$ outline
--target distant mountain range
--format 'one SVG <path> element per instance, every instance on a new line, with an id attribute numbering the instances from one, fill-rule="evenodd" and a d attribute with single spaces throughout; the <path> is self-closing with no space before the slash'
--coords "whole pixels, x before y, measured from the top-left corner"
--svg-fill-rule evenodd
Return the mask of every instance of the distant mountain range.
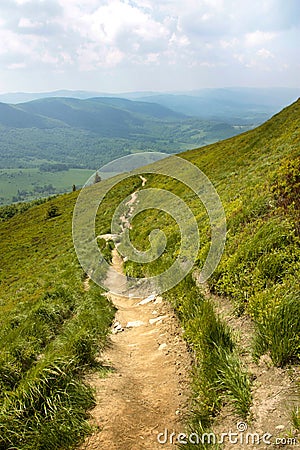
<path id="1" fill-rule="evenodd" d="M 91 98 L 87 100 L 81 100 L 73 98 L 47 98 L 13 105 L 0 103 L 0 124 L 6 127 L 19 128 L 33 128 L 46 129 L 66 127 L 71 127 L 94 132 L 104 137 L 120 137 L 127 138 L 133 133 L 145 133 L 144 127 L 147 120 L 165 120 L 169 121 L 183 119 L 187 118 L 184 114 L 178 113 L 158 104 L 143 102 L 134 102 L 129 100 L 116 98 Z"/>
<path id="2" fill-rule="evenodd" d="M 46 161 L 69 164 L 67 166 L 95 169 L 117 157 L 137 151 L 158 151 L 173 153 L 185 149 L 203 145 L 238 134 L 241 130 L 220 121 L 207 121 L 189 117 L 159 104 L 118 98 L 101 97 L 88 99 L 62 98 L 55 97 L 41 99 L 15 105 L 0 103 L 0 168 L 17 168 L 36 167 Z"/>
<path id="3" fill-rule="evenodd" d="M 207 120 L 217 120 L 226 121 L 231 124 L 250 124 L 255 125 L 262 122 L 281 109 L 285 106 L 296 100 L 300 95 L 300 89 L 276 87 L 272 88 L 220 88 L 202 89 L 195 91 L 162 93 L 156 92 L 133 92 L 114 94 L 89 91 L 83 91 L 61 90 L 53 92 L 35 93 L 16 93 L 0 94 L 0 102 L 17 104 L 39 99 L 58 97 L 66 97 L 80 99 L 86 99 L 98 97 L 121 98 L 159 104 L 179 113 L 200 118 Z"/>
<path id="4" fill-rule="evenodd" d="M 148 92 L 123 94 L 123 97 L 100 96 L 96 93 L 80 91 L 59 91 L 54 93 L 32 94 L 9 94 L 0 98 L 8 100 L 14 98 L 15 104 L 2 102 L 0 106 L 0 204 L 10 203 L 15 198 L 23 200 L 32 199 L 40 193 L 58 193 L 70 189 L 70 183 L 80 186 L 88 173 L 81 170 L 96 170 L 110 161 L 131 153 L 147 151 L 155 151 L 167 153 L 176 153 L 208 144 L 228 138 L 250 129 L 267 119 L 285 104 L 297 97 L 299 91 L 291 89 L 231 89 L 209 89 L 186 93 L 161 94 Z M 24 102 L 17 102 L 26 97 L 46 97 Z M 62 167 L 67 171 L 72 168 L 72 172 L 64 173 Z M 60 168 L 57 174 L 55 168 Z"/>
<path id="5" fill-rule="evenodd" d="M 146 151 L 156 151 L 166 153 L 173 153 L 197 147 L 236 135 L 249 127 L 236 127 L 221 121 L 209 121 L 189 116 L 152 102 L 136 101 L 114 97 L 97 97 L 86 99 L 59 97 L 49 97 L 28 102 L 15 104 L 0 103 L 0 205 L 18 200 L 29 200 L 40 195 L 59 193 L 69 190 L 72 185 L 80 186 L 90 173 L 81 171 L 89 169 L 95 171 L 108 162 L 128 154 Z"/>

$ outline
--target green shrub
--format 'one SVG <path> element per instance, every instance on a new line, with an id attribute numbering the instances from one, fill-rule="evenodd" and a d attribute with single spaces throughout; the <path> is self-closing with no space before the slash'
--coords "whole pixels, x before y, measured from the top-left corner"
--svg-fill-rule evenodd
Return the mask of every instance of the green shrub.
<path id="1" fill-rule="evenodd" d="M 293 158 L 288 158 L 284 159 L 277 171 L 273 175 L 272 180 L 271 190 L 276 200 L 278 205 L 283 207 L 284 209 L 288 209 L 291 205 L 294 209 L 299 211 L 300 207 L 300 156 Z"/>
<path id="2" fill-rule="evenodd" d="M 46 219 L 50 219 L 56 217 L 60 215 L 59 209 L 57 205 L 56 205 L 53 204 L 49 206 L 46 213 Z"/>
<path id="3" fill-rule="evenodd" d="M 73 448 L 75 443 L 81 440 L 92 429 L 87 421 L 87 410 L 94 405 L 93 391 L 84 384 L 81 378 L 84 370 L 95 366 L 95 359 L 99 350 L 104 344 L 113 315 L 113 309 L 104 297 L 99 294 L 99 288 L 92 285 L 90 291 L 82 294 L 78 302 L 76 292 L 60 287 L 45 294 L 34 307 L 21 308 L 25 320 L 11 330 L 11 335 L 7 336 L 6 347 L 11 350 L 0 361 L 0 384 L 4 389 L 5 394 L 1 400 L 0 425 L 0 449 L 17 448 L 29 450 L 43 449 L 54 450 Z M 48 333 L 47 338 L 39 336 L 43 326 Z M 30 311 L 25 314 L 26 308 Z"/>

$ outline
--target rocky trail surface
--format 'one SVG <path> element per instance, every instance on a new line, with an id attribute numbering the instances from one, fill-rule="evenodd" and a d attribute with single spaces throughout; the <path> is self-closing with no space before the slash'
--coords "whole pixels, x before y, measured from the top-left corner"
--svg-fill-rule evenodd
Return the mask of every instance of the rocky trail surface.
<path id="1" fill-rule="evenodd" d="M 79 449 L 92 450 L 98 449 L 107 450 L 120 449 L 124 450 L 161 449 L 175 448 L 170 442 L 163 445 L 158 442 L 158 434 L 168 429 L 169 433 L 182 431 L 182 422 L 187 409 L 189 390 L 189 373 L 191 362 L 182 334 L 182 330 L 169 304 L 165 303 L 161 297 L 140 300 L 107 294 L 118 309 L 108 346 L 99 357 L 99 361 L 110 370 L 107 376 L 103 377 L 97 372 L 88 377 L 88 381 L 95 390 L 97 406 L 92 411 L 92 422 L 98 429 Z M 114 250 L 113 263 L 114 268 L 121 269 L 122 261 Z"/>
<path id="2" fill-rule="evenodd" d="M 168 442 L 164 445 L 158 442 L 159 435 L 167 429 L 169 434 L 183 431 L 184 416 L 188 410 L 189 386 L 189 374 L 191 367 L 191 358 L 182 335 L 182 330 L 171 306 L 160 297 L 154 295 L 143 298 L 131 298 L 114 294 L 113 289 L 107 295 L 117 309 L 115 320 L 107 347 L 99 356 L 99 362 L 109 369 L 105 377 L 98 372 L 87 376 L 87 382 L 94 388 L 96 395 L 96 406 L 91 412 L 91 422 L 97 430 L 81 445 L 80 450 L 111 450 L 174 449 L 175 445 Z M 114 248 L 111 271 L 106 275 L 111 285 L 117 279 L 116 273 L 122 273 L 123 262 L 117 250 Z M 130 202 L 132 209 L 137 196 L 133 192 Z M 124 229 L 128 224 L 127 219 L 121 218 Z M 143 187 L 147 180 L 141 177 Z M 87 289 L 88 279 L 83 287 Z M 107 240 L 112 237 L 107 235 Z"/>

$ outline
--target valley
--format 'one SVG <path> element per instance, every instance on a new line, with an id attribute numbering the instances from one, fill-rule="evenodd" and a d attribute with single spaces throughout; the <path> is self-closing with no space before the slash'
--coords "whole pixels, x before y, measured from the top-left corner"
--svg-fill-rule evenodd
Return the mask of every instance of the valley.
<path id="1" fill-rule="evenodd" d="M 129 100 L 120 98 L 100 97 L 82 100 L 71 98 L 49 98 L 13 105 L 0 103 L 0 205 L 18 201 L 26 201 L 43 196 L 71 191 L 73 183 L 80 188 L 89 177 L 84 178 L 84 174 L 88 175 L 113 159 L 133 153 L 147 151 L 173 153 L 209 143 L 238 134 L 243 130 L 221 121 L 213 120 L 204 120 L 194 117 L 190 117 L 155 103 Z M 51 166 L 64 163 L 69 172 L 52 171 Z M 21 195 L 17 193 L 17 189 L 21 191 Z"/>
<path id="2" fill-rule="evenodd" d="M 175 153 L 209 144 L 239 134 L 255 127 L 267 119 L 283 105 L 296 96 L 296 89 L 276 89 L 264 90 L 246 89 L 210 89 L 194 92 L 168 94 L 144 93 L 112 95 L 88 92 L 59 91 L 54 93 L 2 95 L 0 100 L 12 103 L 0 103 L 0 206 L 13 202 L 26 201 L 59 193 L 70 192 L 74 183 L 78 187 L 82 187 L 90 174 L 115 158 L 144 151 Z M 65 164 L 67 172 L 61 172 L 46 168 L 57 164 Z"/>

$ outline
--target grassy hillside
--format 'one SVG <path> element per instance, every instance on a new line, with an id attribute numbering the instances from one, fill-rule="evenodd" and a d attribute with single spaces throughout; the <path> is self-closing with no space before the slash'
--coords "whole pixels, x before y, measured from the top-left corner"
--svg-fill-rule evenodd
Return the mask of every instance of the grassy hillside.
<path id="1" fill-rule="evenodd" d="M 84 274 L 74 252 L 71 233 L 72 212 L 78 193 L 74 192 L 33 207 L 0 223 L 0 247 L 1 269 L 0 280 L 1 354 L 0 367 L 1 380 L 0 449 L 55 449 L 70 448 L 87 433 L 86 411 L 93 403 L 91 392 L 82 382 L 82 374 L 95 365 L 95 355 L 104 342 L 113 314 L 112 308 L 95 285 L 87 293 L 83 287 Z M 246 314 L 251 316 L 256 329 L 253 350 L 254 361 L 267 352 L 276 367 L 299 363 L 300 354 L 299 233 L 299 187 L 300 149 L 299 145 L 300 105 L 298 101 L 255 130 L 213 145 L 180 155 L 199 167 L 215 185 L 225 208 L 228 229 L 226 248 L 220 264 L 209 282 L 210 290 L 231 298 L 238 315 Z M 199 291 L 190 275 L 165 295 L 173 304 L 185 330 L 185 336 L 195 356 L 194 380 L 195 404 L 194 431 L 208 429 L 224 403 L 230 403 L 239 417 L 247 417 L 251 403 L 251 378 L 239 358 L 239 352 L 230 329 L 215 314 L 212 304 Z M 140 213 L 134 219 L 130 233 L 133 244 L 140 250 L 147 250 L 149 231 L 158 228 L 164 230 L 168 238 L 166 250 L 157 262 L 140 265 L 128 261 L 124 267 L 128 275 L 150 275 L 164 271 L 173 261 L 179 250 L 179 228 L 166 212 L 154 209 Z M 199 224 L 201 246 L 196 265 L 201 268 L 209 247 L 210 230 L 205 210 L 190 190 L 176 180 L 148 173 L 145 188 L 153 187 L 167 189 L 179 196 L 192 210 Z M 96 227 L 97 233 L 109 233 L 111 217 L 119 203 L 135 190 L 143 188 L 140 178 L 135 175 L 114 188 L 105 198 L 98 212 Z M 161 167 L 170 164 L 167 159 L 155 164 Z M 294 422 L 300 424 L 300 416 L 295 411 Z M 175 176 L 180 169 L 174 165 L 172 169 Z M 49 213 L 54 208 L 54 218 Z"/>
<path id="2" fill-rule="evenodd" d="M 269 355 L 274 366 L 285 367 L 291 364 L 300 364 L 300 322 L 299 318 L 300 302 L 299 278 L 300 258 L 300 141 L 299 129 L 300 121 L 300 102 L 299 100 L 258 128 L 242 135 L 204 148 L 187 152 L 180 155 L 199 167 L 213 182 L 221 198 L 227 217 L 227 238 L 225 250 L 221 262 L 208 282 L 211 292 L 229 297 L 234 305 L 236 315 L 250 316 L 255 330 L 252 345 L 252 357 L 257 363 L 262 355 Z M 234 338 L 228 326 L 215 315 L 213 305 L 199 293 L 192 278 L 188 277 L 166 295 L 174 306 L 185 328 L 186 338 L 195 352 L 196 358 L 194 385 L 196 402 L 192 430 L 207 431 L 224 403 L 230 404 L 239 418 L 247 417 L 251 403 L 251 376 L 240 361 Z M 145 212 L 135 218 L 131 232 L 131 240 L 139 250 L 147 250 L 148 244 L 147 236 L 152 229 L 163 229 L 167 235 L 169 246 L 158 262 L 143 265 L 127 261 L 126 266 L 127 275 L 152 275 L 162 272 L 171 265 L 179 251 L 179 229 L 165 213 L 152 210 L 149 216 Z M 151 173 L 148 177 L 147 188 L 156 187 L 171 190 L 190 206 L 199 224 L 201 244 L 197 265 L 201 268 L 207 255 L 210 243 L 210 229 L 206 212 L 191 192 L 180 184 Z M 294 413 L 293 423 L 299 428 L 300 420 L 299 411 Z M 180 168 L 173 167 L 175 177 Z M 167 164 L 167 160 L 159 164 Z"/>
<path id="3" fill-rule="evenodd" d="M 94 404 L 93 394 L 90 388 L 83 383 L 82 377 L 90 367 L 105 372 L 95 361 L 97 353 L 104 343 L 113 315 L 113 309 L 95 285 L 87 293 L 82 285 L 85 276 L 77 261 L 73 247 L 71 231 L 72 210 L 78 193 L 73 193 L 31 208 L 0 224 L 1 267 L 0 282 L 1 335 L 0 380 L 1 391 L 0 398 L 1 409 L 0 418 L 0 448 L 41 449 L 72 448 L 75 442 L 83 437 L 90 429 L 86 419 L 86 410 Z M 48 217 L 52 206 L 56 207 L 54 217 Z"/>
<path id="4" fill-rule="evenodd" d="M 297 247 L 299 232 L 299 118 L 300 101 L 298 101 L 256 129 L 230 139 L 200 149 L 187 152 L 180 155 L 198 166 L 211 180 L 219 193 L 226 212 L 228 233 L 225 253 L 219 268 L 210 281 L 211 287 L 220 293 L 231 295 L 234 299 L 238 310 L 242 311 L 256 299 L 256 290 L 263 291 L 277 283 L 282 284 L 282 280 L 293 279 L 295 271 L 292 256 L 286 253 L 288 247 L 292 254 Z M 202 229 L 202 249 L 199 255 L 199 267 L 204 260 L 208 249 L 205 237 L 208 224 L 202 223 L 203 213 L 197 208 L 196 213 Z M 142 220 L 137 220 L 137 225 L 132 232 L 132 236 L 140 245 L 144 240 L 143 231 L 147 232 Z M 172 188 L 172 181 L 161 180 L 156 176 L 150 176 L 148 187 L 155 183 L 159 186 Z M 159 223 L 166 225 L 165 216 Z"/>

